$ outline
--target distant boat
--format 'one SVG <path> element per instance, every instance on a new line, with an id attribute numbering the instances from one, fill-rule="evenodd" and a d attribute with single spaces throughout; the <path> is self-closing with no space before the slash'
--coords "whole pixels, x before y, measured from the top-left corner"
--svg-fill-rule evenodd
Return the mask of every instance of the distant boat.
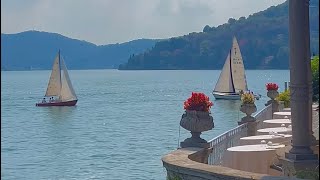
<path id="1" fill-rule="evenodd" d="M 51 74 L 45 95 L 41 103 L 36 103 L 36 106 L 75 106 L 78 100 L 69 77 L 67 69 L 63 59 L 60 54 L 60 49 L 55 59 L 53 65 L 52 71 Z"/>
<path id="2" fill-rule="evenodd" d="M 221 72 L 218 80 L 214 89 L 212 93 L 215 98 L 218 99 L 225 99 L 240 100 L 241 98 L 241 93 L 244 92 L 248 92 L 248 90 L 245 72 L 243 61 L 240 50 L 239 46 L 235 37 L 233 37 L 233 41 L 232 48 L 230 49 L 227 57 Z M 262 96 L 260 95 L 254 94 L 255 98 L 258 99 Z"/>

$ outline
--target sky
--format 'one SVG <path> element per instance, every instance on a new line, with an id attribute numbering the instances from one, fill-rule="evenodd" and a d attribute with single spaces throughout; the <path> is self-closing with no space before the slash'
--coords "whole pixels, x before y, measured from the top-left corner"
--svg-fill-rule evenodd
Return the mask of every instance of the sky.
<path id="1" fill-rule="evenodd" d="M 229 18 L 239 19 L 242 16 L 247 17 L 251 14 L 264 10 L 271 6 L 283 3 L 286 0 L 1 0 L 1 33 L 11 34 L 31 30 L 50 32 L 58 33 L 71 38 L 88 41 L 97 45 L 101 45 L 126 42 L 136 39 L 146 38 L 151 39 L 158 39 L 174 37 L 184 35 L 193 32 L 201 32 L 205 25 L 214 26 L 216 27 L 227 22 Z"/>

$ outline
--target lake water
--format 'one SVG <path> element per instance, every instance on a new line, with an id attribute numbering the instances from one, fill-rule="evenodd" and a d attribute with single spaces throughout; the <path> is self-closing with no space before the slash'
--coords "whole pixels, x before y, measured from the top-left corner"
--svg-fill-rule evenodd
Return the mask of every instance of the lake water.
<path id="1" fill-rule="evenodd" d="M 178 143 L 191 135 L 188 131 L 179 127 L 180 118 L 184 111 L 183 102 L 190 96 L 192 91 L 203 92 L 210 97 L 214 104 L 211 109 L 215 124 L 215 128 L 202 134 L 203 139 L 209 140 L 237 125 L 237 121 L 245 115 L 239 111 L 240 101 L 215 100 L 211 93 L 220 72 L 212 70 L 184 71 L 129 71 L 107 70 L 71 70 L 69 73 L 79 100 L 76 107 L 36 107 L 35 103 L 41 99 L 45 92 L 51 71 L 1 72 L 1 180 L 13 179 L 89 179 L 134 180 L 138 179 L 149 180 L 166 180 L 166 171 L 162 164 L 161 157 L 178 147 Z M 289 80 L 289 70 L 247 70 L 246 75 L 249 88 L 255 92 L 262 94 L 262 98 L 256 102 L 258 110 L 262 109 L 267 100 L 265 86 L 266 82 L 276 82 L 280 87 L 280 91 L 284 91 L 284 82 Z"/>

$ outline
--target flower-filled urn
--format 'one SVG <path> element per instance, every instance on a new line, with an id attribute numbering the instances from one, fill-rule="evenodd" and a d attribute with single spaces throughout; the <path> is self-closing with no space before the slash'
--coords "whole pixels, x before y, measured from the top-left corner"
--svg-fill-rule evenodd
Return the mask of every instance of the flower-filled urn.
<path id="1" fill-rule="evenodd" d="M 267 83 L 266 86 L 267 92 L 267 96 L 273 100 L 279 95 L 278 88 L 279 88 L 277 84 L 273 83 Z"/>
<path id="2" fill-rule="evenodd" d="M 279 95 L 278 88 L 279 88 L 277 84 L 273 83 L 268 83 L 266 84 L 267 96 L 272 100 L 270 100 L 264 105 L 267 106 L 271 104 L 272 104 L 272 112 L 276 112 L 279 111 L 279 103 L 276 99 Z"/>
<path id="3" fill-rule="evenodd" d="M 255 121 L 255 118 L 251 116 L 253 113 L 257 111 L 257 107 L 256 106 L 254 103 L 255 102 L 255 98 L 253 94 L 251 93 L 243 93 L 241 96 L 241 102 L 242 102 L 240 107 L 240 111 L 246 114 L 246 116 L 242 118 L 240 122 L 238 122 L 238 124 L 242 124 L 243 123 Z"/>
<path id="4" fill-rule="evenodd" d="M 180 122 L 180 126 L 187 130 L 191 133 L 192 137 L 185 139 L 182 143 L 181 141 L 180 145 L 182 148 L 187 147 L 200 147 L 205 148 L 209 147 L 209 145 L 207 141 L 201 138 L 200 137 L 201 132 L 207 131 L 212 129 L 214 127 L 213 118 L 210 114 L 211 114 L 210 109 L 213 104 L 210 100 L 209 102 L 209 97 L 204 94 L 205 93 L 200 93 L 192 92 L 192 93 L 191 97 L 187 99 L 184 103 L 184 107 L 185 111 L 182 117 Z"/>

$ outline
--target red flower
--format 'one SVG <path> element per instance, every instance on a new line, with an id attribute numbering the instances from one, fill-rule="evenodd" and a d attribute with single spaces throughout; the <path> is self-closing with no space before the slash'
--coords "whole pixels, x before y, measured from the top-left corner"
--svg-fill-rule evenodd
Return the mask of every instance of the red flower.
<path id="1" fill-rule="evenodd" d="M 210 100 L 209 102 L 209 97 L 204 94 L 205 93 L 200 93 L 192 92 L 191 98 L 190 96 L 184 103 L 184 109 L 189 110 L 203 111 L 208 112 L 211 106 L 213 106 L 213 104 Z"/>
<path id="2" fill-rule="evenodd" d="M 268 83 L 266 84 L 266 88 L 269 92 L 269 90 L 278 90 L 278 88 L 279 88 L 277 84 L 273 83 Z"/>

